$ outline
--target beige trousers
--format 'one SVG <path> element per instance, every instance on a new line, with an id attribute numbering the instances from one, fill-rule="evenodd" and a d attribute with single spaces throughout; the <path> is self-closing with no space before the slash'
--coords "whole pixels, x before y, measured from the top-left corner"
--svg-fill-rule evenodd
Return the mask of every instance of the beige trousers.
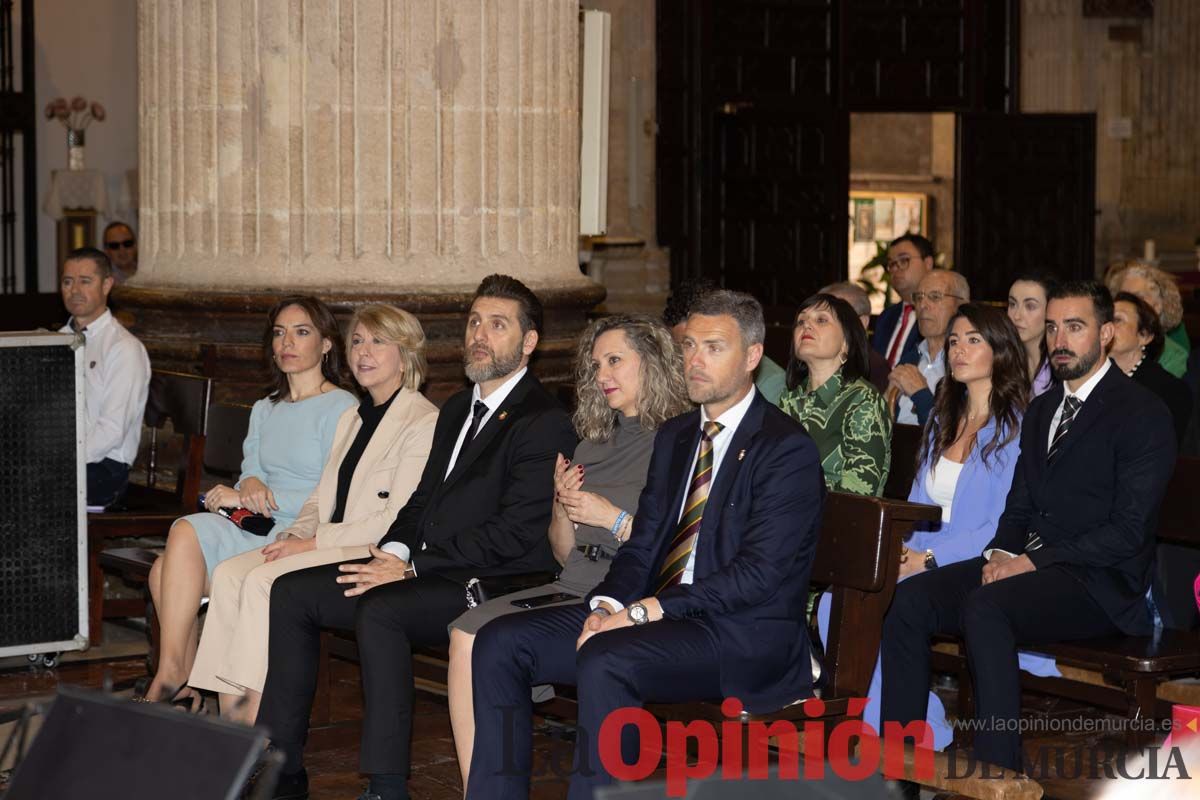
<path id="1" fill-rule="evenodd" d="M 267 671 L 271 588 L 276 578 L 293 571 L 370 556 L 366 545 L 312 550 L 267 563 L 258 549 L 222 561 L 213 572 L 209 604 L 195 661 L 188 683 L 194 687 L 220 693 L 242 695 L 247 690 L 262 692 Z"/>

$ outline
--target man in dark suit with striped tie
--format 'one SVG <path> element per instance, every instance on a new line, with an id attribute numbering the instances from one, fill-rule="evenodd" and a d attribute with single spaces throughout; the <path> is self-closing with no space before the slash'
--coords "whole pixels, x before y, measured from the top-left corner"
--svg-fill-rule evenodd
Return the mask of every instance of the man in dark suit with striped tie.
<path id="1" fill-rule="evenodd" d="M 900 584 L 885 621 L 882 646 L 882 721 L 906 724 L 925 720 L 930 674 L 930 638 L 942 632 L 964 637 L 976 695 L 975 756 L 982 761 L 1021 771 L 1023 764 L 1019 727 L 1021 693 L 1016 648 L 1120 634 L 1148 635 L 1152 627 L 1146 596 L 1150 584 L 1158 510 L 1176 459 L 1172 417 L 1160 398 L 1136 383 L 1102 355 L 1113 337 L 1113 303 L 1107 289 L 1092 280 L 1062 284 L 1050 295 L 1046 316 L 1047 342 L 1052 368 L 1061 383 L 1032 401 L 1023 419 L 1020 457 L 995 535 L 980 557 L 925 571 Z"/>
<path id="2" fill-rule="evenodd" d="M 473 659 L 476 736 L 467 792 L 469 798 L 526 798 L 529 794 L 532 714 L 529 686 L 542 683 L 577 684 L 579 732 L 569 798 L 581 800 L 612 779 L 599 759 L 597 738 L 603 721 L 614 710 L 650 702 L 677 702 L 737 697 L 750 711 L 773 711 L 811 694 L 811 672 L 804 612 L 824 493 L 817 449 L 801 426 L 769 403 L 755 389 L 752 376 L 761 356 L 765 329 L 760 304 L 748 295 L 720 290 L 701 298 L 690 310 L 682 348 L 689 395 L 701 408 L 666 422 L 659 430 L 630 540 L 619 549 L 605 579 L 583 603 L 498 618 L 479 631 Z M 633 728 L 625 728 L 626 764 L 635 762 Z"/>

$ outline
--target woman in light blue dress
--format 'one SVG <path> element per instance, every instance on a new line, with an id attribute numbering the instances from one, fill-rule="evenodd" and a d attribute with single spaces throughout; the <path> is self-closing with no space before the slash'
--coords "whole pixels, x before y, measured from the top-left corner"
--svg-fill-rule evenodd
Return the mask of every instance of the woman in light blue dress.
<path id="1" fill-rule="evenodd" d="M 899 577 L 901 581 L 917 573 L 979 556 L 993 537 L 1009 491 L 1020 450 L 1019 437 L 1021 420 L 1030 398 L 1027 351 L 1012 320 L 997 308 L 965 303 L 952 318 L 945 347 L 947 374 L 938 388 L 936 400 L 925 429 L 925 439 L 908 501 L 942 507 L 942 522 L 914 532 L 902 551 Z M 930 691 L 926 717 L 931 740 L 924 744 L 940 751 L 951 743 L 954 733 L 938 696 Z M 882 686 L 887 679 L 877 659 L 863 715 L 864 722 L 878 732 Z M 1058 676 L 1054 660 L 1034 653 L 1019 653 L 1020 667 L 1038 676 Z M 828 633 L 830 602 L 825 594 L 818 609 L 818 622 L 823 641 Z"/>
<path id="2" fill-rule="evenodd" d="M 240 479 L 234 487 L 216 486 L 203 497 L 208 511 L 187 516 L 173 523 L 164 553 L 152 567 L 149 584 L 160 624 L 160 653 L 158 669 L 143 699 L 147 701 L 181 701 L 175 691 L 185 684 L 195 656 L 198 638 L 197 614 L 214 567 L 223 560 L 262 546 L 267 538 L 247 532 L 216 512 L 217 508 L 241 508 L 273 519 L 272 531 L 288 529 L 320 479 L 340 415 L 359 401 L 345 389 L 344 346 L 333 315 L 321 301 L 310 297 L 285 298 L 270 311 L 263 353 L 268 354 L 273 391 L 254 405 L 244 446 Z M 194 707 L 199 698 L 192 690 L 185 690 Z"/>

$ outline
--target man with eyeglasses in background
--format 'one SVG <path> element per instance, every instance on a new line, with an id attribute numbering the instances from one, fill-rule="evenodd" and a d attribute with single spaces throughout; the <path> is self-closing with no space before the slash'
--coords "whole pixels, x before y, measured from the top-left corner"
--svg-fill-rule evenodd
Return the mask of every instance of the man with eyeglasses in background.
<path id="1" fill-rule="evenodd" d="M 900 297 L 901 302 L 885 309 L 878 318 L 872 338 L 872 348 L 887 360 L 889 368 L 894 368 L 908 357 L 914 364 L 917 359 L 916 349 L 921 337 L 916 324 L 916 311 L 912 296 L 923 278 L 934 268 L 934 250 L 931 241 L 918 234 L 904 234 L 891 242 L 888 248 L 886 268 L 890 276 L 892 287 Z"/>
<path id="2" fill-rule="evenodd" d="M 934 269 L 921 280 L 912 296 L 919 332 L 922 338 L 914 352 L 907 352 L 889 376 L 888 400 L 900 394 L 896 407 L 896 422 L 900 424 L 924 425 L 932 406 L 937 385 L 945 375 L 944 347 L 950 320 L 959 307 L 970 299 L 969 285 L 962 274 L 946 270 Z"/>
<path id="3" fill-rule="evenodd" d="M 138 255 L 136 238 L 130 226 L 122 221 L 113 221 L 105 229 L 103 235 L 104 249 L 111 262 L 112 268 L 112 276 L 116 285 L 122 285 L 135 275 L 138 269 Z"/>

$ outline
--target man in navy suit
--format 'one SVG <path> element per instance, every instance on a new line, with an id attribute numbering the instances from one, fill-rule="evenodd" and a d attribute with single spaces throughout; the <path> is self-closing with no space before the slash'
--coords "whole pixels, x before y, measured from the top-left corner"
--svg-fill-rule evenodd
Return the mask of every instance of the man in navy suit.
<path id="1" fill-rule="evenodd" d="M 1159 507 L 1175 463 L 1176 449 L 1172 417 L 1159 397 L 1130 379 L 1103 355 L 1113 335 L 1113 303 L 1107 289 L 1092 281 L 1062 284 L 1051 293 L 1045 319 L 1052 370 L 1061 383 L 1032 401 L 1023 419 L 1020 457 L 994 538 L 979 557 L 919 573 L 899 585 L 883 626 L 881 720 L 907 724 L 925 719 L 930 675 L 930 638 L 942 632 L 964 637 L 977 699 L 974 750 L 979 760 L 1016 770 L 1022 769 L 1018 648 L 1118 634 L 1149 635 L 1152 623 L 1145 597 L 1150 583 Z"/>
<path id="2" fill-rule="evenodd" d="M 886 359 L 892 368 L 902 363 L 916 363 L 919 357 L 916 351 L 921 336 L 917 326 L 917 310 L 912 298 L 921 281 L 934 268 L 934 247 L 928 239 L 918 234 L 904 234 L 891 242 L 888 249 L 886 267 L 891 277 L 891 285 L 900 296 L 901 302 L 884 310 L 878 318 L 872 340 L 872 348 Z"/>
<path id="3" fill-rule="evenodd" d="M 699 299 L 690 310 L 683 345 L 688 394 L 701 408 L 666 422 L 659 430 L 631 538 L 619 550 L 605 579 L 583 603 L 498 618 L 480 630 L 474 649 L 476 736 L 467 793 L 468 798 L 526 798 L 530 790 L 532 711 L 529 686 L 546 682 L 578 685 L 579 731 L 569 798 L 591 798 L 594 787 L 612 782 L 599 758 L 597 738 L 603 721 L 612 711 L 649 702 L 678 702 L 736 697 L 751 711 L 775 710 L 811 694 L 811 672 L 804 612 L 824 493 L 817 449 L 802 427 L 769 403 L 754 389 L 753 372 L 761 356 L 765 328 L 760 304 L 748 295 L 720 290 Z M 623 746 L 628 755 L 634 729 L 625 728 Z"/>

